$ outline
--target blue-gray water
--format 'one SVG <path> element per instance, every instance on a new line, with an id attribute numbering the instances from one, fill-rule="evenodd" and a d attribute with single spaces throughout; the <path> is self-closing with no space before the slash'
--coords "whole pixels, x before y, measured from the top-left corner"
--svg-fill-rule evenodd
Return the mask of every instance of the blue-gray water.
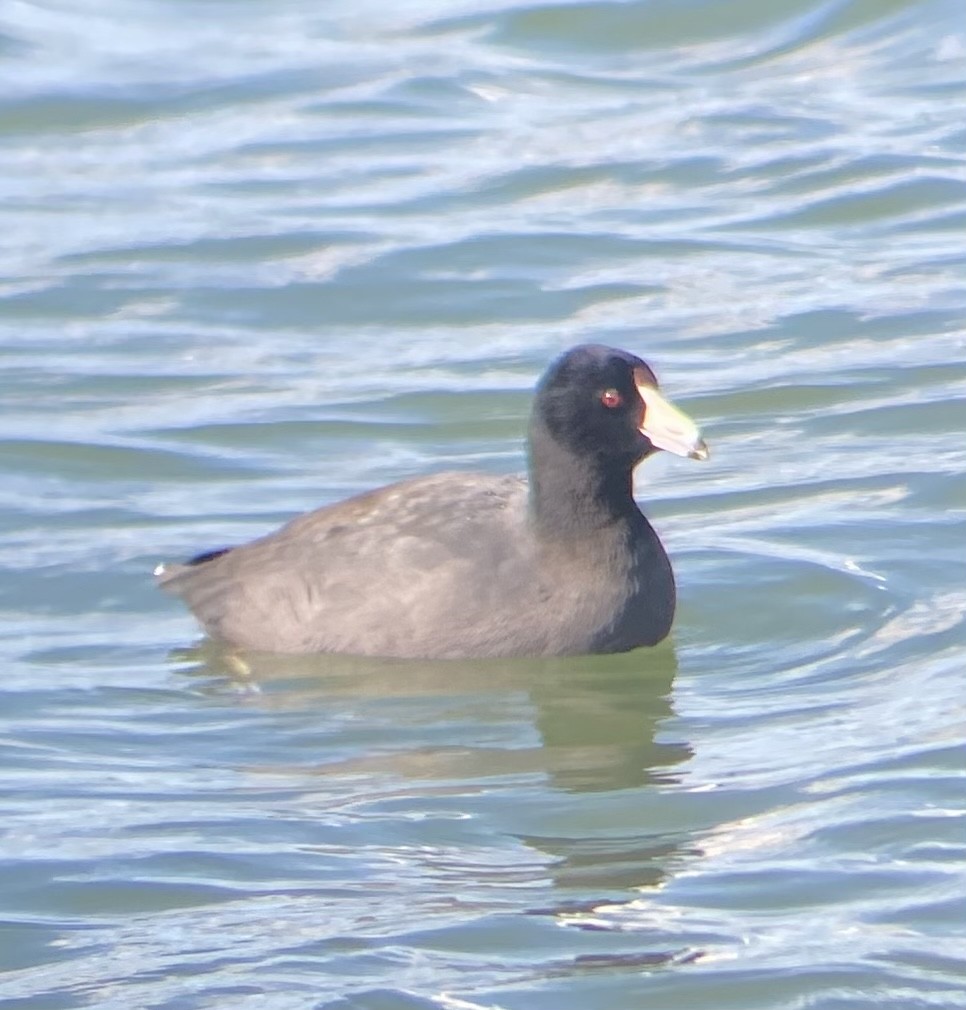
<path id="1" fill-rule="evenodd" d="M 0 969 L 0 1003 L 8 1007 L 534 1010 L 957 1008 L 966 1005 L 966 25 L 959 0 L 608 0 L 362 3 L 8 0 L 0 10 L 0 438 Z M 402 477 L 450 467 L 519 470 L 530 387 L 547 360 L 585 340 L 619 344 L 648 358 L 671 395 L 703 424 L 714 455 L 707 465 L 662 457 L 643 467 L 637 490 L 674 557 L 682 601 L 672 644 L 624 656 L 538 663 L 408 664 L 336 659 L 260 662 L 247 679 L 197 648 L 193 620 L 150 584 L 156 562 L 261 534 L 293 513 Z"/>

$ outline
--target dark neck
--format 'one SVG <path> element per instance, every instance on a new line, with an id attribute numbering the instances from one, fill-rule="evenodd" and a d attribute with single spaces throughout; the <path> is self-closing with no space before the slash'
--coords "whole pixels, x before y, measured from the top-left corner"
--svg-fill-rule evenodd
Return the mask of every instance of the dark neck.
<path id="1" fill-rule="evenodd" d="M 641 521 L 641 514 L 633 498 L 633 464 L 629 461 L 626 467 L 615 466 L 612 459 L 607 467 L 597 458 L 579 457 L 552 439 L 545 429 L 537 438 L 531 431 L 529 470 L 531 516 L 537 531 L 558 538 L 580 538 L 611 527 L 616 523 Z"/>

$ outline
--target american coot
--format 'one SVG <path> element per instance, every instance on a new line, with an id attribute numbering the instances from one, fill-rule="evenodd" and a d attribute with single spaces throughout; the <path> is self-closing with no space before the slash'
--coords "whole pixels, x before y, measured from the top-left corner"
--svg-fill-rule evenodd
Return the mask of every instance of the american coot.
<path id="1" fill-rule="evenodd" d="M 570 350 L 552 364 L 538 384 L 529 426 L 529 478 L 469 473 L 443 473 L 403 481 L 297 517 L 277 531 L 245 545 L 201 553 L 185 564 L 159 565 L 155 573 L 163 589 L 182 597 L 211 637 L 239 648 L 265 652 L 330 653 L 419 658 L 538 656 L 619 652 L 660 642 L 670 630 L 675 607 L 675 582 L 660 540 L 632 497 L 632 474 L 636 465 L 659 448 L 700 460 L 709 454 L 695 424 L 660 395 L 654 374 L 644 361 L 618 349 L 587 345 Z"/>

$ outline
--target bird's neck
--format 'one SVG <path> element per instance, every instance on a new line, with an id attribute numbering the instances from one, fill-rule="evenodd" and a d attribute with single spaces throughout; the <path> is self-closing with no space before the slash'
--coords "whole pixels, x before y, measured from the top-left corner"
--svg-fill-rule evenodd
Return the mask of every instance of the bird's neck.
<path id="1" fill-rule="evenodd" d="M 642 517 L 633 497 L 633 463 L 620 467 L 595 458 L 579 457 L 551 438 L 531 439 L 529 471 L 531 519 L 538 533 L 559 539 L 578 539 L 612 528 L 617 524 L 639 522 Z"/>

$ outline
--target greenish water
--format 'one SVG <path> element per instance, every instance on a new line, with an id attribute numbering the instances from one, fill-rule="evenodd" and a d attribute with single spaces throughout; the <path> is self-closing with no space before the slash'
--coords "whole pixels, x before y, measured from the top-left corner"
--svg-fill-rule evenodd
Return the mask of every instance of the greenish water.
<path id="1" fill-rule="evenodd" d="M 12 1007 L 532 1010 L 956 1008 L 966 1005 L 966 442 L 966 128 L 966 22 L 955 0 L 645 0 L 528 5 L 520 0 L 344 4 L 14 2 L 0 11 L 0 366 L 3 370 L 0 446 L 0 1005 Z M 151 585 L 156 561 L 260 534 L 294 513 L 402 477 L 451 467 L 518 471 L 530 388 L 547 360 L 587 339 L 626 347 L 651 361 L 671 395 L 702 423 L 713 451 L 708 465 L 661 458 L 642 468 L 637 491 L 673 556 L 682 600 L 672 643 L 624 656 L 535 663 L 417 664 L 322 658 L 259 661 L 245 678 L 201 647 L 191 618 Z"/>

